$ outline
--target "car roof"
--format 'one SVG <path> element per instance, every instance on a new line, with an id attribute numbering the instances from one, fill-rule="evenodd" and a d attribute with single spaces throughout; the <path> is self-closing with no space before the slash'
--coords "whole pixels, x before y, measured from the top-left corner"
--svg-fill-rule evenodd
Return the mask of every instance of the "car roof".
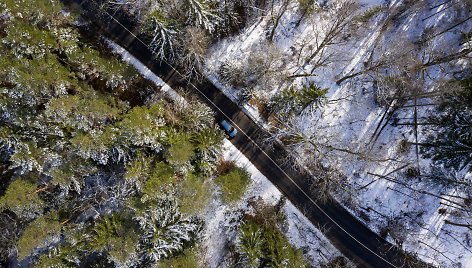
<path id="1" fill-rule="evenodd" d="M 230 130 L 232 127 L 232 126 L 227 120 L 223 119 L 220 123 L 224 129 L 225 128 L 226 130 Z"/>

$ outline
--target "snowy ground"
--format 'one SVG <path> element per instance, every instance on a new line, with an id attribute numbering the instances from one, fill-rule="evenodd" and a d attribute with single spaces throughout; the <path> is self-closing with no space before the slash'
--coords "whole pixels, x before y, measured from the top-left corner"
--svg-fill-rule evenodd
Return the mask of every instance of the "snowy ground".
<path id="1" fill-rule="evenodd" d="M 159 77 L 152 72 L 149 68 L 144 65 L 136 58 L 123 48 L 111 40 L 106 38 L 102 38 L 105 42 L 113 52 L 121 56 L 121 59 L 125 62 L 134 66 L 143 77 L 153 82 L 157 86 L 158 86 L 163 93 L 170 99 L 178 103 L 182 103 L 183 105 L 187 101 L 182 97 Z"/>
<path id="2" fill-rule="evenodd" d="M 336 58 L 329 66 L 321 67 L 316 71 L 317 76 L 308 79 L 329 90 L 327 103 L 317 111 L 307 109 L 293 119 L 292 125 L 309 137 L 313 137 L 319 144 L 326 144 L 346 151 L 330 150 L 327 158 L 330 164 L 344 174 L 355 198 L 347 202 L 342 194 L 336 197 L 374 231 L 381 233 L 389 229 L 385 237 L 394 243 L 395 239 L 403 241 L 402 245 L 406 250 L 417 253 L 420 258 L 444 267 L 472 267 L 472 235 L 467 228 L 445 224 L 445 219 L 452 219 L 462 212 L 449 206 L 460 200 L 447 195 L 462 195 L 461 189 L 436 186 L 428 181 L 408 178 L 405 171 L 418 169 L 422 175 L 429 172 L 430 161 L 417 155 L 415 146 L 404 147 L 405 142 L 421 141 L 428 129 L 420 126 L 416 137 L 412 126 L 394 126 L 391 122 L 384 126 L 377 138 L 378 128 L 386 109 L 379 106 L 375 99 L 373 79 L 370 75 L 359 76 L 338 85 L 334 82 L 344 75 L 360 70 L 371 54 L 381 44 L 397 50 L 409 49 L 409 40 L 415 40 L 423 34 L 422 29 L 442 30 L 444 25 L 450 25 L 460 11 L 446 5 L 438 5 L 441 1 L 418 1 L 407 15 L 391 21 L 389 15 L 402 10 L 404 1 L 359 0 L 360 13 L 375 7 L 382 7 L 384 11 L 378 13 L 352 37 L 346 41 L 332 46 L 327 52 L 336 52 Z M 271 22 L 269 15 L 247 28 L 237 36 L 222 40 L 211 48 L 205 67 L 206 75 L 230 97 L 237 100 L 241 90 L 224 83 L 219 76 L 219 70 L 222 64 L 229 61 L 236 61 L 242 66 L 246 65 L 250 56 L 259 53 L 266 53 L 267 46 L 264 41 Z M 293 64 L 296 59 L 293 50 L 305 40 L 312 38 L 317 30 L 323 31 L 326 22 L 323 16 L 315 15 L 294 28 L 298 18 L 297 4 L 293 1 L 281 19 L 274 42 L 281 56 L 280 75 L 290 74 L 299 68 Z M 431 91 L 436 81 L 452 78 L 450 74 L 464 66 L 456 65 L 428 68 L 426 77 L 417 83 L 424 91 Z M 443 34 L 432 40 L 429 48 L 438 51 L 447 50 L 457 39 L 460 29 Z M 266 101 L 276 94 L 282 87 L 301 83 L 302 78 L 292 81 L 282 81 L 283 85 L 277 84 L 257 88 L 255 96 Z M 401 123 L 413 121 L 414 107 L 397 109 L 391 121 L 396 120 Z M 431 110 L 431 106 L 423 106 L 417 110 L 418 121 L 424 119 Z M 308 161 L 312 156 L 305 143 L 295 149 L 307 152 L 301 155 L 301 161 Z M 260 121 L 256 107 L 249 109 L 246 102 L 246 109 Z M 434 195 L 419 193 L 413 189 L 426 190 Z M 418 104 L 426 104 L 432 100 L 418 99 Z M 472 26 L 468 22 L 461 29 L 465 31 Z M 388 175 L 385 179 L 371 174 Z M 404 106 L 412 105 L 413 101 L 407 101 Z M 452 12 L 440 12 L 445 8 Z M 307 65 L 304 70 L 309 70 L 312 66 Z M 470 219 L 470 214 L 461 215 Z M 389 28 L 384 25 L 394 25 Z M 406 182 L 401 184 L 394 181 Z"/>
<path id="3" fill-rule="evenodd" d="M 204 215 L 206 226 L 203 236 L 202 248 L 204 252 L 203 261 L 207 267 L 225 267 L 225 260 L 228 256 L 228 243 L 234 243 L 237 233 L 238 215 L 249 209 L 247 201 L 260 197 L 265 203 L 276 204 L 282 196 L 279 190 L 264 176 L 260 173 L 242 153 L 227 140 L 224 141 L 224 160 L 234 161 L 237 165 L 246 169 L 251 175 L 251 182 L 242 200 L 236 204 L 229 206 L 222 202 L 217 192 L 214 193 Z M 314 267 L 320 267 L 319 263 L 324 263 L 342 254 L 329 242 L 319 230 L 315 228 L 304 215 L 287 200 L 283 208 L 287 221 L 287 228 L 283 232 L 289 240 L 289 242 L 297 248 L 303 249 L 305 256 Z M 105 39 L 106 44 L 126 62 L 132 65 L 146 78 L 153 82 L 172 99 L 181 102 L 186 102 L 182 97 L 138 60 L 117 44 L 110 40 Z"/>
<path id="4" fill-rule="evenodd" d="M 227 140 L 225 140 L 224 147 L 224 159 L 228 161 L 234 161 L 237 165 L 246 169 L 251 175 L 251 182 L 243 198 L 237 203 L 230 206 L 223 203 L 216 192 L 213 197 L 211 203 L 207 209 L 206 218 L 207 227 L 204 234 L 203 244 L 205 264 L 209 267 L 225 267 L 225 260 L 227 257 L 227 247 L 229 243 L 234 243 L 237 232 L 235 219 L 244 211 L 248 211 L 248 201 L 252 199 L 256 199 L 260 197 L 264 202 L 275 205 L 279 200 L 282 195 L 278 189 L 264 176 L 262 175 L 242 153 Z M 287 228 L 283 232 L 289 240 L 291 244 L 297 248 L 301 248 L 305 251 L 305 256 L 314 267 L 319 267 L 321 263 L 326 262 L 340 255 L 339 251 L 330 243 L 318 229 L 316 229 L 306 217 L 287 200 L 283 208 L 283 210 L 287 218 Z"/>

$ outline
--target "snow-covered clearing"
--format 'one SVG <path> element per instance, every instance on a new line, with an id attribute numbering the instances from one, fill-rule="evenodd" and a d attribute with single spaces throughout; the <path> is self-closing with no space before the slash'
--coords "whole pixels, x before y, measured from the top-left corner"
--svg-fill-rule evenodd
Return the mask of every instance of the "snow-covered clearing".
<path id="1" fill-rule="evenodd" d="M 237 233 L 238 217 L 244 211 L 249 210 L 248 201 L 260 197 L 265 203 L 276 204 L 282 196 L 279 190 L 264 176 L 260 173 L 242 153 L 227 140 L 224 142 L 224 160 L 235 161 L 237 165 L 246 169 L 251 175 L 251 183 L 241 201 L 236 204 L 229 206 L 222 201 L 217 192 L 214 192 L 204 216 L 206 227 L 204 232 L 202 245 L 203 251 L 203 261 L 207 267 L 225 267 L 225 261 L 227 257 L 229 243 L 235 241 Z M 305 256 L 315 268 L 320 264 L 342 255 L 304 215 L 287 200 L 283 208 L 287 221 L 287 225 L 283 232 L 294 247 L 303 249 Z M 137 59 L 122 47 L 110 40 L 105 39 L 108 46 L 126 62 L 133 65 L 142 75 L 154 83 L 171 98 L 181 103 L 185 103 L 184 99 L 175 91 Z"/>
<path id="2" fill-rule="evenodd" d="M 326 48 L 320 57 L 326 57 L 329 63 L 321 66 L 305 63 L 301 58 L 309 56 L 320 39 L 329 27 L 330 11 L 323 10 L 317 11 L 296 26 L 299 15 L 296 1 L 290 4 L 281 19 L 272 45 L 266 41 L 272 22 L 270 14 L 243 30 L 239 35 L 221 40 L 210 49 L 204 68 L 207 76 L 229 96 L 237 102 L 241 97 L 242 89 L 227 82 L 220 75 L 221 66 L 229 62 L 236 63 L 236 66 L 247 66 L 254 55 L 266 54 L 273 45 L 278 51 L 276 77 L 308 73 L 314 69 L 316 76 L 291 79 L 270 78 L 268 84 L 255 85 L 254 98 L 266 103 L 283 88 L 313 82 L 321 87 L 329 89 L 327 102 L 319 109 L 308 107 L 287 123 L 321 145 L 329 145 L 330 149 L 325 151 L 325 160 L 343 174 L 351 192 L 347 193 L 336 193 L 335 197 L 373 230 L 428 262 L 445 267 L 472 267 L 472 234 L 469 229 L 444 223 L 447 219 L 454 221 L 458 215 L 470 219 L 470 212 L 464 212 L 453 204 L 461 202 L 456 196 L 466 195 L 460 189 L 439 185 L 413 175 L 430 173 L 430 159 L 424 159 L 411 142 L 421 142 L 428 133 L 428 126 L 418 125 L 417 130 L 411 125 L 416 115 L 417 121 L 425 120 L 432 110 L 430 98 L 407 99 L 402 103 L 387 105 L 379 105 L 378 89 L 384 86 L 378 84 L 378 74 L 367 72 L 349 79 L 339 85 L 335 82 L 346 75 L 358 72 L 384 60 L 388 63 L 384 71 L 393 74 L 402 72 L 394 67 L 395 61 L 410 62 L 418 49 L 414 43 L 431 31 L 441 33 L 428 41 L 426 45 L 423 64 L 440 51 L 446 54 L 458 45 L 459 35 L 472 28 L 471 20 L 452 31 L 440 32 L 468 13 L 458 7 L 458 1 L 452 1 L 453 5 L 439 5 L 445 1 L 360 0 L 357 6 L 359 14 L 374 14 L 358 29 L 352 30 L 342 39 Z M 452 79 L 454 73 L 468 66 L 463 62 L 431 66 L 414 81 L 414 86 L 426 92 L 433 91 L 438 81 Z M 309 143 L 302 143 L 292 148 L 299 153 L 300 161 L 306 163 L 313 159 L 313 149 Z M 258 121 L 264 121 L 257 112 L 251 112 Z M 395 60 L 396 53 L 402 53 L 408 56 Z M 248 102 L 245 107 L 252 106 L 252 111 L 257 111 L 258 107 Z M 270 127 L 270 122 L 265 122 L 264 127 Z M 391 116 L 386 112 L 395 109 Z"/>
<path id="3" fill-rule="evenodd" d="M 206 213 L 206 219 L 207 227 L 204 234 L 203 244 L 205 264 L 209 267 L 225 267 L 225 260 L 227 257 L 229 244 L 235 241 L 237 234 L 237 227 L 239 222 L 235 221 L 242 212 L 249 210 L 248 201 L 260 198 L 266 203 L 275 205 L 282 196 L 281 192 L 264 176 L 260 173 L 248 159 L 235 147 L 227 140 L 225 140 L 224 147 L 224 159 L 228 161 L 234 161 L 237 165 L 246 169 L 251 175 L 251 182 L 243 198 L 237 203 L 233 205 L 227 205 L 222 202 L 217 193 L 214 195 Z M 287 226 L 282 231 L 287 237 L 292 245 L 303 250 L 305 256 L 314 267 L 319 267 L 321 263 L 327 262 L 329 260 L 322 257 L 331 259 L 341 255 L 339 252 L 309 220 L 288 200 L 283 207 L 284 212 L 287 217 Z"/>

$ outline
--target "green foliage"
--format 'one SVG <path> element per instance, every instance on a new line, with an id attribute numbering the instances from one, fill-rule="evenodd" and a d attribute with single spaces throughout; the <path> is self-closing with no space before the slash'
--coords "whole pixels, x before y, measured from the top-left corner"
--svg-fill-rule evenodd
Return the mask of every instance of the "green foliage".
<path id="1" fill-rule="evenodd" d="M 182 126 L 187 130 L 194 133 L 209 127 L 213 125 L 214 119 L 214 113 L 209 106 L 199 101 L 190 101 L 188 105 L 182 110 L 182 115 L 183 121 Z"/>
<path id="2" fill-rule="evenodd" d="M 178 255 L 169 265 L 191 267 L 196 255 L 191 251 L 184 251 L 194 244 L 202 227 L 202 222 L 196 217 L 183 218 L 176 202 L 162 202 L 161 197 L 180 198 L 185 213 L 195 215 L 206 203 L 211 193 L 210 183 L 201 175 L 211 176 L 219 153 L 222 139 L 220 132 L 213 128 L 214 119 L 210 107 L 196 101 L 189 101 L 189 105 L 184 107 L 165 101 L 143 104 L 152 90 L 140 91 L 142 76 L 138 80 L 136 69 L 101 51 L 104 46 L 98 43 L 89 44 L 90 36 L 82 36 L 74 26 L 74 18 L 66 14 L 59 0 L 6 0 L 0 2 L 0 8 L 4 15 L 0 23 L 0 158 L 4 176 L 5 190 L 0 197 L 0 210 L 12 217 L 18 217 L 18 228 L 4 228 L 4 221 L 0 222 L 0 230 L 12 230 L 21 237 L 17 244 L 20 258 L 25 258 L 24 265 L 39 267 L 66 267 L 112 265 L 135 268 Z M 167 36 L 174 38 L 172 14 L 160 13 L 170 17 L 159 17 L 168 29 Z M 124 101 L 132 94 L 141 94 L 130 104 Z M 179 119 L 171 123 L 170 113 Z M 17 239 L 12 235 L 10 249 Z M 126 212 L 117 214 L 118 209 Z M 136 89 L 128 90 L 137 84 Z"/>
<path id="3" fill-rule="evenodd" d="M 168 193 L 173 190 L 175 182 L 174 170 L 169 165 L 164 162 L 159 162 L 154 166 L 150 176 L 145 183 L 142 190 L 142 193 L 153 199 L 157 198 L 164 193 Z"/>
<path id="4" fill-rule="evenodd" d="M 216 129 L 212 128 L 206 128 L 194 134 L 191 138 L 191 140 L 196 149 L 196 156 L 195 163 L 196 171 L 204 175 L 209 175 L 213 174 L 216 169 L 216 164 L 218 160 L 218 156 L 220 155 L 224 136 L 222 132 Z"/>
<path id="5" fill-rule="evenodd" d="M 326 88 L 323 89 L 312 83 L 305 87 L 299 92 L 295 96 L 296 101 L 298 102 L 301 107 L 301 110 L 303 110 L 309 106 L 314 105 L 315 107 L 319 107 L 322 103 L 324 99 L 326 94 L 328 93 L 328 89 Z"/>
<path id="6" fill-rule="evenodd" d="M 6 191 L 4 195 L 0 197 L 0 209 L 9 209 L 14 212 L 17 216 L 27 218 L 31 218 L 40 213 L 41 208 L 43 204 L 36 192 L 36 184 L 26 180 L 20 179 L 15 179 L 9 186 Z"/>
<path id="7" fill-rule="evenodd" d="M 31 23 L 35 25 L 43 25 L 44 28 L 54 23 L 60 22 L 60 21 L 65 19 L 59 11 L 63 8 L 61 3 L 57 1 L 28 0 L 6 0 L 3 1 L 10 13 L 15 15 L 19 17 L 18 14 L 22 14 L 20 18 L 27 20 Z"/>
<path id="8" fill-rule="evenodd" d="M 18 252 L 18 258 L 21 260 L 31 254 L 34 250 L 42 245 L 46 245 L 52 242 L 51 239 L 59 239 L 58 235 L 59 235 L 61 228 L 61 224 L 55 219 L 50 215 L 46 215 L 40 217 L 36 219 L 27 226 L 20 238 L 17 244 Z"/>
<path id="9" fill-rule="evenodd" d="M 90 159 L 100 164 L 104 165 L 108 163 L 109 158 L 109 154 L 115 141 L 115 135 L 111 129 L 107 129 L 106 131 L 98 131 L 94 133 L 89 134 L 84 132 L 81 132 L 74 136 L 70 141 L 73 148 L 79 157 L 80 155 L 84 160 Z"/>
<path id="10" fill-rule="evenodd" d="M 93 174 L 97 171 L 97 167 L 92 163 L 86 160 L 79 158 L 73 157 L 75 158 L 67 158 L 62 160 L 61 165 L 57 165 L 46 171 L 45 170 L 45 174 L 51 178 L 50 185 L 58 186 L 64 189 L 69 189 L 72 184 L 76 181 L 80 181 L 81 176 L 87 176 Z"/>
<path id="11" fill-rule="evenodd" d="M 240 227 L 238 250 L 241 255 L 241 262 L 248 267 L 288 267 L 292 268 L 305 267 L 310 267 L 302 254 L 301 250 L 296 249 L 289 243 L 287 239 L 280 231 L 277 226 L 279 222 L 280 214 L 280 204 L 275 206 L 271 206 L 263 204 L 258 206 L 254 207 L 254 215 L 246 215 L 246 221 Z"/>
<path id="12" fill-rule="evenodd" d="M 167 150 L 166 154 L 166 158 L 168 162 L 177 167 L 187 164 L 191 159 L 194 154 L 194 146 L 190 141 L 190 137 L 188 133 L 182 132 L 169 131 L 167 134 L 167 142 L 171 145 Z"/>
<path id="13" fill-rule="evenodd" d="M 39 259 L 37 263 L 35 263 L 35 267 L 40 268 L 57 268 L 74 267 L 72 266 L 68 266 L 64 264 L 62 259 L 60 257 L 56 256 L 49 256 L 46 254 L 42 254 Z"/>
<path id="14" fill-rule="evenodd" d="M 10 158 L 11 163 L 10 169 L 17 169 L 18 174 L 25 174 L 29 172 L 34 171 L 40 172 L 43 170 L 43 166 L 45 161 L 47 151 L 42 148 L 38 148 L 37 144 L 33 142 L 23 142 L 25 143 L 20 143 L 16 146 L 15 151 Z"/>
<path id="15" fill-rule="evenodd" d="M 236 167 L 231 170 L 226 174 L 218 176 L 215 181 L 220 187 L 222 193 L 222 197 L 224 201 L 229 203 L 233 203 L 239 200 L 244 194 L 250 182 L 250 176 L 248 172 L 242 168 Z"/>
<path id="16" fill-rule="evenodd" d="M 180 254 L 171 258 L 163 260 L 159 262 L 157 267 L 162 268 L 196 268 L 201 267 L 199 264 L 199 259 L 196 251 L 196 247 L 191 249 L 187 249 L 183 251 L 184 252 Z"/>
<path id="17" fill-rule="evenodd" d="M 149 208 L 142 213 L 137 219 L 139 223 L 140 229 L 143 234 L 140 245 L 143 249 L 141 258 L 144 263 L 154 263 L 160 260 L 174 256 L 182 252 L 187 248 L 191 247 L 195 243 L 197 236 L 203 225 L 201 221 L 195 217 L 183 218 L 178 209 L 176 202 L 170 198 L 158 199 L 155 206 Z"/>
<path id="18" fill-rule="evenodd" d="M 196 149 L 202 153 L 211 153 L 218 152 L 218 150 L 221 146 L 223 141 L 224 136 L 222 135 L 221 131 L 217 130 L 213 128 L 206 128 L 194 134 L 191 138 L 191 140 L 194 145 Z"/>
<path id="19" fill-rule="evenodd" d="M 245 222 L 240 228 L 240 250 L 243 254 L 245 259 L 244 261 L 247 266 L 252 267 L 259 267 L 261 258 L 263 257 L 263 252 L 264 241 L 262 236 L 262 232 L 261 228 L 257 225 L 250 222 Z"/>
<path id="20" fill-rule="evenodd" d="M 308 14 L 312 14 L 316 9 L 316 7 L 315 0 L 298 0 L 300 12 L 303 15 L 301 16 L 305 16 Z"/>
<path id="21" fill-rule="evenodd" d="M 161 129 L 165 124 L 163 108 L 163 104 L 155 104 L 149 108 L 140 106 L 136 106 L 123 116 L 123 119 L 118 124 L 121 136 L 135 146 L 147 146 L 156 151 L 160 151 L 162 146 L 160 140 L 164 130 Z"/>
<path id="22" fill-rule="evenodd" d="M 136 233 L 136 227 L 132 219 L 125 214 L 119 214 L 115 213 L 111 217 L 103 219 L 102 221 L 95 225 L 89 244 L 90 248 L 95 251 L 106 251 L 112 259 L 122 264 L 126 263 L 130 258 L 136 254 L 135 252 L 138 242 L 138 236 Z"/>
<path id="23" fill-rule="evenodd" d="M 144 153 L 138 152 L 134 160 L 129 163 L 126 168 L 126 172 L 124 176 L 125 179 L 130 180 L 145 181 L 151 173 L 152 157 L 148 157 L 143 154 Z"/>
<path id="24" fill-rule="evenodd" d="M 48 118 L 50 120 L 59 124 L 64 128 L 88 131 L 101 128 L 108 122 L 116 120 L 124 107 L 119 105 L 113 98 L 98 94 L 92 91 L 87 91 L 87 93 L 83 92 L 79 95 L 68 95 L 51 100 L 46 106 L 45 114 Z"/>
<path id="25" fill-rule="evenodd" d="M 179 188 L 179 197 L 180 209 L 182 213 L 187 214 L 195 215 L 199 213 L 208 203 L 211 195 L 211 186 L 209 182 L 200 177 L 196 176 L 190 173 L 182 182 Z"/>
<path id="26" fill-rule="evenodd" d="M 156 55 L 158 57 L 162 59 L 169 58 L 173 58 L 174 54 L 174 42 L 176 42 L 178 30 L 176 24 L 172 19 L 166 18 L 161 10 L 155 9 L 146 16 L 143 23 L 141 31 L 150 35 L 151 42 L 150 40 L 149 46 Z"/>
<path id="27" fill-rule="evenodd" d="M 279 114 L 283 116 L 288 116 L 301 113 L 302 111 L 311 106 L 317 108 L 322 105 L 325 99 L 325 95 L 328 93 L 328 89 L 324 89 L 319 87 L 315 84 L 312 83 L 300 89 L 297 89 L 294 87 L 287 88 L 281 91 L 279 95 L 273 100 L 272 108 Z"/>
<path id="28" fill-rule="evenodd" d="M 107 82 L 105 84 L 109 89 L 114 90 L 120 87 L 126 88 L 126 83 L 137 76 L 137 71 L 130 65 L 125 64 L 119 61 L 115 58 L 102 57 L 97 50 L 87 46 L 83 46 L 79 49 L 68 51 L 69 64 L 78 72 L 79 76 L 82 76 L 92 78 L 100 78 Z"/>

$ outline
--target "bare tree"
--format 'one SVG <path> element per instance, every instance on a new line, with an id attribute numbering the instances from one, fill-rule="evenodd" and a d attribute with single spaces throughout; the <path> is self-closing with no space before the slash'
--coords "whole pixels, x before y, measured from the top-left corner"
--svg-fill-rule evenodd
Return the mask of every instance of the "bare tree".
<path id="1" fill-rule="evenodd" d="M 185 32 L 180 40 L 179 49 L 179 53 L 178 62 L 184 71 L 185 69 L 185 75 L 200 78 L 201 74 L 198 72 L 198 68 L 202 65 L 204 61 L 204 57 L 211 43 L 210 38 L 205 30 L 197 27 L 190 26 L 185 29 Z"/>
<path id="2" fill-rule="evenodd" d="M 284 78 L 283 71 L 284 73 L 284 56 L 277 46 L 275 44 L 267 43 L 263 43 L 254 47 L 253 47 L 247 60 L 247 64 L 245 66 L 246 85 L 250 87 L 258 86 L 264 89 L 270 89 L 272 86 L 281 84 L 281 83 Z"/>
<path id="3" fill-rule="evenodd" d="M 275 4 L 275 0 L 272 0 L 271 7 L 271 14 L 272 28 L 271 30 L 268 38 L 269 42 L 272 42 L 275 35 L 276 30 L 279 25 L 281 19 L 287 10 L 288 5 L 290 4 L 290 0 L 283 0 L 279 9 L 275 10 L 276 9 Z"/>
<path id="4" fill-rule="evenodd" d="M 321 13 L 317 19 L 321 19 L 323 23 L 313 23 L 313 35 L 301 41 L 300 45 L 299 58 L 303 55 L 303 65 L 296 70 L 291 77 L 304 76 L 307 74 L 312 74 L 319 67 L 324 66 L 332 60 L 334 55 L 334 51 L 329 51 L 329 48 L 334 45 L 342 43 L 346 41 L 346 35 L 350 29 L 354 24 L 351 22 L 357 13 L 358 6 L 355 2 L 347 0 L 332 5 L 327 7 L 327 11 Z M 307 66 L 311 66 L 311 70 L 305 74 L 304 71 Z M 309 49 L 305 53 L 303 49 Z M 301 70 L 303 74 L 299 74 Z"/>
<path id="5" fill-rule="evenodd" d="M 405 37 L 398 37 L 395 43 L 391 44 L 391 42 L 386 41 L 383 43 L 379 41 L 373 47 L 369 53 L 365 56 L 361 70 L 358 71 L 352 70 L 347 74 L 343 76 L 336 81 L 338 85 L 347 80 L 360 75 L 369 74 L 379 77 L 380 76 L 386 76 L 398 74 L 414 67 L 417 62 L 415 53 L 415 46 L 410 40 Z"/>

